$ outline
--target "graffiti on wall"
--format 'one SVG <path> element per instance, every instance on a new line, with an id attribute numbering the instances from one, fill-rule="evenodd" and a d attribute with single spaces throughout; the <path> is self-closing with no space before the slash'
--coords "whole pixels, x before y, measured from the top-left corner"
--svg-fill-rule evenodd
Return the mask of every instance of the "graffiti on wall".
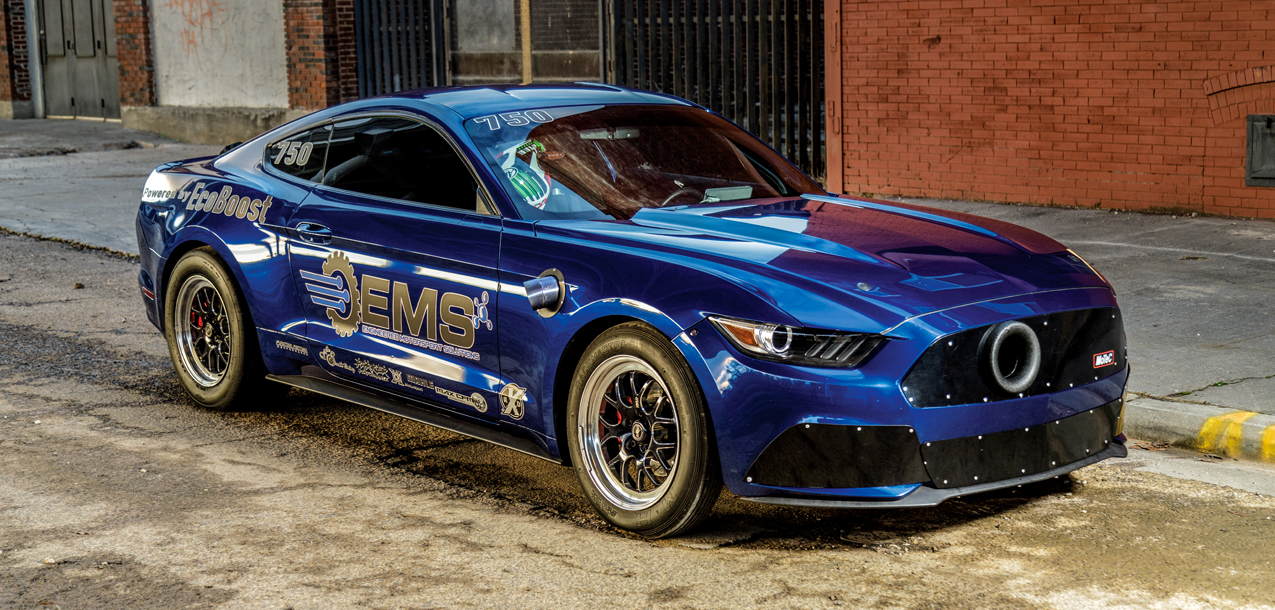
<path id="1" fill-rule="evenodd" d="M 202 56 L 209 51 L 215 51 L 218 45 L 223 55 L 228 44 L 227 30 L 224 17 L 225 7 L 217 0 L 166 0 L 165 8 L 172 10 L 180 14 L 183 24 L 180 34 L 181 45 L 188 59 L 194 57 L 202 72 L 203 66 Z"/>

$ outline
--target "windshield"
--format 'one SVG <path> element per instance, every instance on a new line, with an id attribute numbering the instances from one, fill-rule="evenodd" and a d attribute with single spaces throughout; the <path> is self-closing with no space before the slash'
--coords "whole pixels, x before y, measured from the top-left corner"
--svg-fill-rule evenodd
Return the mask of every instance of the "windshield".
<path id="1" fill-rule="evenodd" d="M 677 106 L 598 106 L 594 105 L 538 109 L 472 118 L 465 123 L 467 132 L 499 178 L 524 219 L 628 219 L 641 208 L 696 204 L 823 192 L 819 185 L 740 128 L 704 110 Z"/>

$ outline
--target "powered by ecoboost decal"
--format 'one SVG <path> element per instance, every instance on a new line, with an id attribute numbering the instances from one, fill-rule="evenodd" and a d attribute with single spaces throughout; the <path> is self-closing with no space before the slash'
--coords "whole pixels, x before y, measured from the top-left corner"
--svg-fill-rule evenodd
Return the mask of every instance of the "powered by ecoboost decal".
<path id="1" fill-rule="evenodd" d="M 451 292 L 439 294 L 437 290 L 421 287 L 413 299 L 413 289 L 406 284 L 366 274 L 358 276 L 346 253 L 334 251 L 324 260 L 322 275 L 302 270 L 301 275 L 314 303 L 324 307 L 336 334 L 347 338 L 357 332 L 476 361 L 480 361 L 480 354 L 472 350 L 479 327 L 491 330 L 493 326 L 488 313 L 489 295 L 485 290 L 477 299 Z"/>
<path id="2" fill-rule="evenodd" d="M 268 196 L 263 200 L 235 194 L 232 186 L 224 186 L 219 190 L 206 190 L 206 182 L 196 182 L 192 190 L 186 190 L 190 183 L 181 188 L 175 195 L 177 200 L 186 203 L 185 209 L 197 212 L 207 212 L 214 215 L 218 214 L 252 222 L 264 219 L 268 210 L 273 204 L 273 196 Z"/>

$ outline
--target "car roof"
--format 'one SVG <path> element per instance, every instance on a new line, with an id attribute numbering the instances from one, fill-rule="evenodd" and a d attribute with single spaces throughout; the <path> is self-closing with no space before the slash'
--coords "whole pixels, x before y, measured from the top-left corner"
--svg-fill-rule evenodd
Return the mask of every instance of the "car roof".
<path id="1" fill-rule="evenodd" d="M 593 105 L 648 104 L 690 106 L 689 102 L 672 96 L 596 83 L 577 83 L 564 85 L 490 85 L 425 89 L 395 93 L 382 97 L 389 98 L 423 100 L 452 110 L 465 119 L 492 114 L 537 108 L 577 105 Z"/>

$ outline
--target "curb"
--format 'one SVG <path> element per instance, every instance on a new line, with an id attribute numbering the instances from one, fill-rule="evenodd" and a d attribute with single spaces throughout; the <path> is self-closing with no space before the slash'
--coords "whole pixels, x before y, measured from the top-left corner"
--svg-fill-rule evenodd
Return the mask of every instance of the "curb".
<path id="1" fill-rule="evenodd" d="M 1175 445 L 1224 456 L 1275 463 L 1275 415 L 1270 415 L 1211 406 L 1141 397 L 1127 402 L 1124 411 L 1124 432 L 1131 437 L 1155 441 L 1166 441 Z"/>

